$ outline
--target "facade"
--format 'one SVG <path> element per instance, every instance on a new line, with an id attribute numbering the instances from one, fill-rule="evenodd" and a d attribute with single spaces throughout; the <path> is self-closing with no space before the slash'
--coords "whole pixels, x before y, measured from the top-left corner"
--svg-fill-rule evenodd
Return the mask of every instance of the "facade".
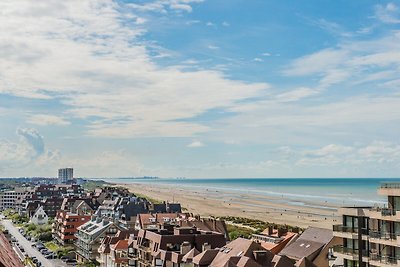
<path id="1" fill-rule="evenodd" d="M 118 225 L 111 221 L 107 219 L 103 219 L 93 214 L 91 220 L 82 225 L 78 227 L 75 235 L 77 239 L 75 244 L 76 248 L 77 256 L 77 262 L 93 261 L 100 256 L 98 250 L 101 243 L 103 239 L 107 236 L 115 236 L 119 230 L 127 230 L 125 229 L 121 229 Z"/>
<path id="2" fill-rule="evenodd" d="M 94 212 L 92 208 L 83 200 L 76 200 L 75 203 L 76 203 L 75 207 L 71 208 L 71 211 L 66 211 L 62 209 L 58 211 L 53 224 L 53 231 L 52 229 L 53 236 L 60 244 L 64 245 L 69 244 L 73 244 L 76 240 L 75 234 L 76 234 L 78 227 L 79 227 L 87 222 L 91 219 L 91 216 Z"/>
<path id="3" fill-rule="evenodd" d="M 36 225 L 40 225 L 47 224 L 48 222 L 48 216 L 44 210 L 42 206 L 39 206 L 36 210 L 35 212 L 30 219 L 30 222 Z"/>
<path id="4" fill-rule="evenodd" d="M 0 193 L 0 210 L 3 210 L 11 208 L 11 209 L 15 209 L 16 207 L 16 203 L 17 199 L 24 195 L 26 195 L 25 194 L 27 190 L 25 189 L 16 189 L 14 190 L 10 190 L 4 191 Z"/>
<path id="5" fill-rule="evenodd" d="M 140 267 L 149 266 L 167 267 L 168 266 L 193 266 L 190 255 L 196 254 L 205 250 L 219 248 L 225 246 L 226 241 L 223 235 L 219 233 L 207 232 L 200 231 L 195 228 L 173 227 L 166 225 L 164 228 L 156 230 L 139 230 L 136 240 L 134 240 L 130 243 L 129 250 L 129 262 L 130 266 Z M 184 262 L 184 258 L 190 261 L 189 263 Z"/>
<path id="6" fill-rule="evenodd" d="M 98 249 L 99 255 L 96 260 L 100 265 L 100 267 L 128 267 L 128 261 L 129 263 L 128 254 L 128 248 L 129 238 L 131 234 L 135 234 L 128 231 L 118 231 L 116 235 L 112 237 L 111 236 L 107 236 L 102 240 L 101 244 Z"/>
<path id="7" fill-rule="evenodd" d="M 351 266 L 370 267 L 374 267 L 381 266 L 385 267 L 392 266 L 400 266 L 400 183 L 384 183 L 378 190 L 378 194 L 386 196 L 388 201 L 387 207 L 346 207 L 339 209 L 342 216 L 342 224 L 333 226 L 334 235 L 341 239 L 341 244 L 334 249 L 335 255 L 343 260 L 343 266 L 347 267 Z"/>
<path id="8" fill-rule="evenodd" d="M 192 261 L 192 265 L 187 266 L 202 267 L 219 267 L 223 266 L 242 267 L 248 266 L 251 267 L 295 267 L 295 263 L 286 256 L 278 256 L 265 249 L 257 242 L 243 238 L 239 238 L 217 249 L 208 249 L 195 256 Z M 308 265 L 314 267 L 313 265 Z"/>
<path id="9" fill-rule="evenodd" d="M 63 168 L 58 170 L 58 175 L 59 183 L 61 184 L 65 184 L 72 183 L 73 179 L 73 168 Z"/>

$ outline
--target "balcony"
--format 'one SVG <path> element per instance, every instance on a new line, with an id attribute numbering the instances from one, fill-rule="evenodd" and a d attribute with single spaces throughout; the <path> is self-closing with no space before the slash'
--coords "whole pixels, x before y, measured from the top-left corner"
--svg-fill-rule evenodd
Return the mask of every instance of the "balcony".
<path id="1" fill-rule="evenodd" d="M 334 225 L 333 228 L 333 232 L 334 236 L 343 238 L 354 239 L 358 239 L 358 234 L 360 233 L 360 229 L 356 227 L 347 226 L 341 225 Z M 368 234 L 368 230 L 366 229 L 361 229 L 361 234 L 367 236 Z"/>
<path id="2" fill-rule="evenodd" d="M 380 188 L 378 189 L 378 193 L 379 195 L 390 196 L 400 196 L 400 183 L 382 183 Z"/>
<path id="3" fill-rule="evenodd" d="M 400 266 L 400 261 L 395 257 L 387 255 L 381 255 L 374 253 L 373 252 L 370 256 L 370 264 L 376 266 L 383 267 L 387 267 Z"/>
<path id="4" fill-rule="evenodd" d="M 400 238 L 398 233 L 383 232 L 375 231 L 370 231 L 369 238 L 370 236 L 370 242 L 380 244 L 392 246 L 399 246 L 400 244 Z"/>
<path id="5" fill-rule="evenodd" d="M 397 213 L 396 210 L 388 208 L 384 208 L 376 207 L 374 208 L 373 208 L 368 211 L 368 215 L 371 219 L 375 219 L 391 221 L 400 221 L 400 212 Z"/>
<path id="6" fill-rule="evenodd" d="M 354 249 L 341 246 L 333 246 L 334 256 L 342 258 L 349 260 L 358 260 L 359 255 L 360 251 L 358 249 Z M 362 256 L 365 257 L 367 257 L 368 256 L 368 252 L 365 250 L 362 251 Z"/>

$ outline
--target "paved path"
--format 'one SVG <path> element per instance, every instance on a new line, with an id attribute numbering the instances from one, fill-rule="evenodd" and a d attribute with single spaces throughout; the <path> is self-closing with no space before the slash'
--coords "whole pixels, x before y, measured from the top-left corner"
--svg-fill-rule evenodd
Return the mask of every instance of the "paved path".
<path id="1" fill-rule="evenodd" d="M 11 235 L 15 237 L 18 243 L 25 249 L 25 253 L 29 255 L 31 257 L 35 257 L 41 262 L 42 266 L 47 267 L 58 267 L 67 266 L 66 264 L 58 260 L 51 260 L 47 259 L 37 250 L 31 246 L 33 242 L 28 241 L 18 230 L 13 224 L 10 220 L 2 220 L 1 222 Z"/>

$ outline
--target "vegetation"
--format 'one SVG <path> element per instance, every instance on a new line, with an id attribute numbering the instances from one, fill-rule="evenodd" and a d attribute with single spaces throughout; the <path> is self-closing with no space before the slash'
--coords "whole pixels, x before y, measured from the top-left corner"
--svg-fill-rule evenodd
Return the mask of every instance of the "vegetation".
<path id="1" fill-rule="evenodd" d="M 78 267 L 95 267 L 101 265 L 97 262 L 86 262 L 78 264 Z"/>
<path id="2" fill-rule="evenodd" d="M 253 236 L 251 235 L 256 233 L 257 232 L 251 229 L 234 225 L 230 224 L 227 224 L 227 232 L 228 230 L 230 240 L 233 240 L 239 237 L 247 238 L 251 238 L 249 237 Z"/>
<path id="3" fill-rule="evenodd" d="M 19 215 L 15 210 L 11 209 L 7 209 L 2 212 L 4 216 L 8 219 L 12 220 L 14 224 L 21 225 L 28 222 L 30 220 L 27 217 Z"/>
<path id="4" fill-rule="evenodd" d="M 110 184 L 106 182 L 101 180 L 87 180 L 86 182 L 82 184 L 82 188 L 83 187 L 85 191 L 92 191 L 96 189 L 96 188 L 100 188 L 104 186 Z"/>
<path id="5" fill-rule="evenodd" d="M 34 237 L 44 242 L 53 240 L 52 239 L 52 224 L 49 223 L 44 225 L 36 225 L 32 223 L 28 223 L 30 224 L 25 224 L 23 227 L 24 231 L 29 235 Z"/>
<path id="6" fill-rule="evenodd" d="M 60 258 L 64 256 L 68 256 L 69 253 L 73 251 L 75 251 L 74 247 L 68 246 L 66 247 L 58 247 L 55 251 L 56 254 L 58 258 Z"/>
<path id="7" fill-rule="evenodd" d="M 60 248 L 55 242 L 51 241 L 48 241 L 50 242 L 46 242 L 45 245 L 44 243 L 45 247 L 54 252 L 58 252 L 56 251 Z"/>
<path id="8" fill-rule="evenodd" d="M 163 202 L 157 199 L 152 198 L 147 196 L 143 194 L 137 193 L 133 193 L 138 197 L 146 199 L 152 203 L 157 204 L 159 204 L 163 203 Z"/>
<path id="9" fill-rule="evenodd" d="M 226 221 L 227 227 L 228 232 L 231 240 L 235 239 L 238 237 L 242 237 L 249 238 L 253 234 L 259 234 L 267 228 L 271 226 L 275 229 L 282 228 L 287 229 L 293 231 L 302 232 L 304 229 L 298 227 L 294 227 L 284 224 L 284 225 L 273 223 L 262 221 L 261 220 L 238 217 L 229 216 L 227 217 L 220 217 L 219 219 Z"/>

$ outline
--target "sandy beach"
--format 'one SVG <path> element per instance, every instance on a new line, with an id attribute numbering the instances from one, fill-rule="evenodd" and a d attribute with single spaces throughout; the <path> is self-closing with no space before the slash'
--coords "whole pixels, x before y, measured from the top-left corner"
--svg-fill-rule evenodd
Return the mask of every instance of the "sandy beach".
<path id="1" fill-rule="evenodd" d="M 246 194 L 247 193 L 236 194 L 219 190 L 199 189 L 198 188 L 191 190 L 186 188 L 182 189 L 167 185 L 135 184 L 118 184 L 128 188 L 131 192 L 141 194 L 161 201 L 178 202 L 189 212 L 203 216 L 233 216 L 264 220 L 264 221 L 301 227 L 305 228 L 311 226 L 332 229 L 332 225 L 338 223 L 338 218 L 337 207 L 326 203 L 315 202 L 304 205 L 289 201 L 283 198 L 262 195 Z"/>

